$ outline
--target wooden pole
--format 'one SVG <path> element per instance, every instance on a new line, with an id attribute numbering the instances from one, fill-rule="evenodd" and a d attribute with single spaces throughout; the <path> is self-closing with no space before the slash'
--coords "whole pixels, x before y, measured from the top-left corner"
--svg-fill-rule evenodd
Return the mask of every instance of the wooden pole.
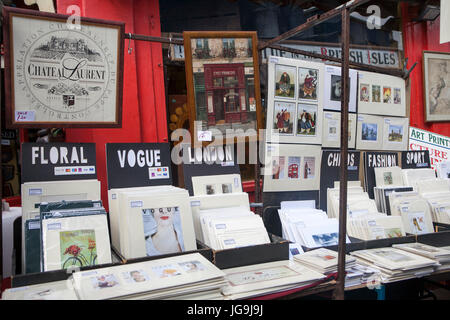
<path id="1" fill-rule="evenodd" d="M 342 10 L 342 29 L 341 33 L 342 45 L 342 56 L 341 79 L 342 90 L 343 94 L 341 98 L 341 145 L 340 178 L 340 183 L 339 188 L 340 192 L 339 203 L 339 233 L 338 256 L 338 272 L 337 285 L 333 295 L 333 299 L 338 300 L 344 300 L 345 294 L 345 267 L 346 245 L 347 204 L 348 155 L 348 109 L 350 94 L 349 63 L 350 21 L 350 9 L 347 7 Z"/>

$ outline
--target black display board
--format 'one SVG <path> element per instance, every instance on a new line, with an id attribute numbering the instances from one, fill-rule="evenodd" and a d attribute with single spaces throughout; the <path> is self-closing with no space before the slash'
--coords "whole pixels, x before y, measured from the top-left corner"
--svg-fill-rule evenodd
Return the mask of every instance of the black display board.
<path id="1" fill-rule="evenodd" d="M 327 212 L 327 188 L 334 188 L 334 182 L 339 181 L 340 177 L 340 169 L 341 157 L 340 150 L 323 150 L 322 155 L 321 165 L 320 186 L 320 209 L 321 209 Z M 359 181 L 360 161 L 360 151 L 348 151 L 348 181 Z"/>
<path id="2" fill-rule="evenodd" d="M 193 196 L 192 177 L 200 176 L 234 174 L 240 174 L 240 168 L 237 159 L 238 149 L 231 146 L 219 146 L 213 149 L 203 148 L 191 148 L 190 145 L 183 145 L 182 148 L 183 170 L 184 186 L 189 192 L 190 196 Z"/>
<path id="3" fill-rule="evenodd" d="M 172 185 L 171 159 L 169 143 L 107 143 L 106 148 L 107 176 L 108 184 L 108 189 L 117 188 L 125 188 L 149 186 L 168 185 Z"/>
<path id="4" fill-rule="evenodd" d="M 402 151 L 401 158 L 402 162 L 401 165 L 402 169 L 408 169 L 431 168 L 431 163 L 430 159 L 429 150 L 416 150 L 414 151 Z"/>
<path id="5" fill-rule="evenodd" d="M 366 189 L 370 199 L 374 199 L 374 191 L 373 189 L 376 185 L 374 167 L 389 167 L 400 166 L 398 154 L 397 152 L 372 152 L 368 151 L 364 153 L 364 181 Z"/>
<path id="6" fill-rule="evenodd" d="M 22 183 L 28 182 L 51 181 L 76 180 L 97 179 L 95 144 L 91 143 L 23 143 L 21 153 Z"/>

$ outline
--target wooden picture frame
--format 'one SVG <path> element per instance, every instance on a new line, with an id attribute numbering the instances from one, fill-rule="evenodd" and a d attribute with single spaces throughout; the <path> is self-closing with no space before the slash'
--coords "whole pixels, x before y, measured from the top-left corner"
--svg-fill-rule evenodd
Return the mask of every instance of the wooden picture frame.
<path id="1" fill-rule="evenodd" d="M 450 121 L 450 88 L 448 84 L 450 79 L 450 53 L 446 52 L 423 51 L 423 77 L 425 121 L 429 122 Z"/>
<path id="2" fill-rule="evenodd" d="M 250 128 L 256 130 L 256 135 L 246 135 L 245 139 L 252 137 L 256 138 L 263 125 L 261 103 L 257 36 L 256 32 L 227 31 L 221 32 L 207 31 L 203 32 L 183 32 L 187 89 L 187 98 L 189 113 L 190 132 L 194 143 L 205 143 L 214 140 L 215 135 L 209 130 L 213 128 L 221 131 L 225 142 L 226 127 L 235 128 L 243 127 L 244 132 Z M 203 121 L 201 130 L 194 129 L 194 121 Z M 204 111 L 197 110 L 197 104 L 203 104 Z M 196 78 L 199 83 L 196 87 L 194 82 Z M 198 134 L 202 135 L 207 136 L 202 139 Z M 253 75 L 253 85 L 250 83 Z M 191 45 L 195 42 L 195 46 Z"/>
<path id="3" fill-rule="evenodd" d="M 7 7 L 3 7 L 3 31 L 5 51 L 5 77 L 6 127 L 11 128 L 81 127 L 100 128 L 117 128 L 122 126 L 122 103 L 123 87 L 124 39 L 125 23 L 80 17 L 80 29 L 74 29 L 68 15 L 57 14 Z"/>

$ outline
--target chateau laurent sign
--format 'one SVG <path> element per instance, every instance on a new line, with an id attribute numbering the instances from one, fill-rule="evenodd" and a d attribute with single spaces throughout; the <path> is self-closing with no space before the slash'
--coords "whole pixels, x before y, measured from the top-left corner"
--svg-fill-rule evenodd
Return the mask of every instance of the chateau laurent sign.
<path id="1" fill-rule="evenodd" d="M 123 48 L 123 23 L 105 22 L 93 19 L 81 18 L 80 29 L 68 29 L 67 16 L 4 7 L 3 16 L 6 23 L 4 30 L 5 48 L 7 56 L 5 60 L 7 103 L 7 123 L 12 127 L 66 126 L 95 127 L 119 127 L 121 123 Z"/>

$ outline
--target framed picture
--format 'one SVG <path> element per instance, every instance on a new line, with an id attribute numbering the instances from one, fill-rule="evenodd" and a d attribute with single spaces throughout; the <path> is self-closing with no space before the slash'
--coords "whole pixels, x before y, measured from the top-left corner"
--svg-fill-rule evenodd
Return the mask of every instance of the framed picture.
<path id="1" fill-rule="evenodd" d="M 383 150 L 402 151 L 406 151 L 408 148 L 409 119 L 410 118 L 388 117 L 384 117 L 383 140 Z"/>
<path id="2" fill-rule="evenodd" d="M 264 177 L 263 192 L 270 192 L 297 191 L 319 190 L 320 186 L 321 147 L 317 146 L 294 144 L 266 144 L 265 157 Z"/>
<path id="3" fill-rule="evenodd" d="M 399 77 L 398 77 L 370 72 L 358 71 L 359 84 L 357 93 L 358 109 L 358 113 L 374 115 L 406 117 L 406 87 L 405 80 Z"/>
<path id="4" fill-rule="evenodd" d="M 450 87 L 449 83 L 450 77 L 449 73 L 450 69 L 450 53 L 441 53 L 439 52 L 423 51 L 423 58 L 424 89 L 425 119 L 427 122 L 438 121 L 450 121 Z"/>
<path id="5" fill-rule="evenodd" d="M 124 23 L 87 18 L 80 18 L 81 29 L 69 28 L 67 22 L 69 16 L 7 7 L 3 7 L 5 58 L 5 83 L 6 125 L 11 128 L 70 127 L 121 127 L 122 118 L 123 48 Z"/>
<path id="6" fill-rule="evenodd" d="M 323 138 L 322 147 L 327 148 L 340 148 L 341 117 L 341 112 L 325 111 L 323 113 Z M 356 117 L 357 115 L 353 113 L 349 113 L 348 128 L 348 148 L 354 149 L 356 145 Z"/>
<path id="7" fill-rule="evenodd" d="M 257 32 L 240 32 L 231 31 L 227 32 L 183 32 L 188 104 L 192 141 L 212 141 L 212 138 L 222 135 L 225 137 L 227 130 L 238 130 L 242 133 L 234 132 L 239 136 L 256 136 L 258 131 L 262 126 L 262 120 L 257 40 Z M 201 121 L 201 127 L 194 127 L 194 121 Z M 284 91 L 279 94 L 292 94 Z M 289 83 L 293 80 L 288 79 Z"/>
<path id="8" fill-rule="evenodd" d="M 323 64 L 312 62 L 271 56 L 269 57 L 268 76 L 268 96 L 266 126 L 267 131 L 266 136 L 266 142 L 318 144 L 322 144 L 322 94 Z"/>

